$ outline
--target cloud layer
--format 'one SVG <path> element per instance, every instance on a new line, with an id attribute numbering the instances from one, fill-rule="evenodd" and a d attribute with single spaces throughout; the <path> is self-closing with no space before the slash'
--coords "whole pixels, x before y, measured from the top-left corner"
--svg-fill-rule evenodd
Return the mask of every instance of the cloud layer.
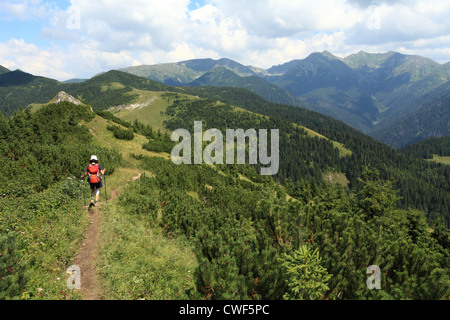
<path id="1" fill-rule="evenodd" d="M 71 77 L 89 77 L 101 71 L 133 65 L 172 62 L 196 58 L 230 58 L 244 64 L 265 68 L 295 59 L 303 58 L 312 52 L 326 50 L 341 56 L 362 50 L 373 52 L 396 51 L 427 56 L 440 62 L 446 62 L 450 56 L 450 2 L 434 0 L 391 1 L 349 0 L 291 1 L 275 0 L 215 0 L 203 1 L 196 5 L 188 0 L 167 0 L 163 1 L 133 0 L 124 1 L 114 0 L 72 0 L 69 7 L 64 9 L 39 0 L 15 1 L 15 0 L 0 1 L 0 27 L 29 20 L 41 21 L 41 37 L 47 40 L 47 45 L 32 44 L 22 39 L 8 39 L 0 43 L 0 65 L 60 79 Z"/>

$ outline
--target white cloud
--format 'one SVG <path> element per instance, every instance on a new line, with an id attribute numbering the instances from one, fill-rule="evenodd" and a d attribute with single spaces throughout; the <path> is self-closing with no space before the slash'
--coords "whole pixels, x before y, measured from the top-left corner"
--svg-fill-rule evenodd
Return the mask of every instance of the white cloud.
<path id="1" fill-rule="evenodd" d="M 166 50 L 172 49 L 174 45 L 182 40 L 184 26 L 186 25 L 188 0 L 155 1 L 137 0 L 133 1 L 105 0 L 94 1 L 86 0 L 72 0 L 72 9 L 77 9 L 80 14 L 80 27 L 79 34 L 84 37 L 96 41 L 99 45 L 109 51 L 114 51 L 127 49 L 140 50 L 148 50 L 159 48 Z"/>
<path id="2" fill-rule="evenodd" d="M 371 52 L 399 51 L 420 54 L 443 61 L 450 47 L 450 19 L 450 3 L 446 1 L 424 0 L 373 1 L 369 0 L 319 0 L 315 1 L 263 0 L 256 2 L 252 0 L 210 0 L 201 6 L 190 5 L 190 0 L 130 0 L 126 1 L 112 0 L 72 0 L 68 11 L 56 10 L 40 0 L 8 1 L 0 2 L 0 10 L 7 10 L 9 17 L 24 19 L 39 16 L 39 10 L 48 17 L 41 33 L 48 40 L 61 45 L 50 48 L 32 47 L 41 64 L 26 61 L 26 66 L 32 70 L 41 70 L 60 79 L 65 74 L 80 77 L 89 77 L 99 72 L 131 65 L 164 63 L 197 58 L 230 58 L 244 64 L 267 68 L 273 65 L 305 57 L 312 52 L 327 50 L 340 56 L 363 50 Z M 7 51 L 0 51 L 0 64 L 13 61 L 19 68 L 19 62 L 31 59 L 30 55 L 17 51 L 15 56 L 8 53 L 15 50 L 6 47 Z M 61 63 L 61 69 L 42 66 L 48 56 Z M 27 13 L 24 8 L 35 9 L 34 13 Z M 11 42 L 3 42 L 3 46 L 12 46 Z"/>
<path id="3" fill-rule="evenodd" d="M 406 41 L 414 41 L 420 39 L 427 39 L 447 35 L 450 31 L 450 22 L 448 18 L 450 11 L 450 3 L 443 1 L 430 1 L 424 2 L 412 1 L 407 4 L 403 3 L 398 3 L 392 4 L 384 3 L 377 6 L 369 6 L 363 13 L 366 23 L 360 23 L 355 25 L 348 33 L 348 44 L 379 44 Z"/>
<path id="4" fill-rule="evenodd" d="M 27 44 L 23 39 L 12 39 L 8 41 L 0 44 L 0 64 L 11 70 L 20 69 L 23 71 L 36 75 L 44 76 L 61 79 L 67 78 L 71 76 L 71 74 L 65 71 L 67 66 L 66 61 L 64 61 L 64 54 L 60 54 L 57 50 L 43 50 L 32 44 Z"/>
<path id="5" fill-rule="evenodd" d="M 349 5 L 343 0 L 334 0 L 310 1 L 302 0 L 292 1 L 270 0 L 264 0 L 256 2 L 249 0 L 218 0 L 213 2 L 215 8 L 214 13 L 217 19 L 229 19 L 242 26 L 250 35 L 276 39 L 276 38 L 291 37 L 295 36 L 303 32 L 309 32 L 332 31 L 345 29 L 350 27 L 359 19 L 358 14 L 358 10 L 353 6 Z"/>

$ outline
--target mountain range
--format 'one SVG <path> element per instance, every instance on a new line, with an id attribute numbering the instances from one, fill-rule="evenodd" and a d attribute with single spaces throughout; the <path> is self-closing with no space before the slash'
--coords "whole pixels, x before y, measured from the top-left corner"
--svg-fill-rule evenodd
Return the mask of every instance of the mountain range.
<path id="1" fill-rule="evenodd" d="M 229 59 L 198 59 L 150 66 L 146 65 L 125 68 L 119 70 L 171 85 L 184 86 L 199 86 L 236 87 L 247 88 L 273 102 L 300 106 L 329 115 L 346 123 L 395 147 L 400 147 L 421 139 L 414 132 L 403 139 L 401 144 L 391 142 L 401 133 L 392 131 L 398 121 L 408 122 L 407 117 L 423 108 L 428 97 L 427 106 L 438 105 L 445 99 L 445 87 L 450 79 L 450 63 L 440 64 L 428 58 L 391 52 L 383 53 L 368 53 L 361 51 L 343 58 L 339 58 L 328 52 L 312 53 L 305 59 L 292 61 L 266 69 L 243 65 Z M 427 127 L 425 131 L 433 131 L 432 136 L 449 135 L 447 130 L 437 132 Z M 444 114 L 438 112 L 440 116 L 450 120 L 448 108 L 444 107 Z M 393 132 L 390 137 L 379 133 L 383 131 Z M 429 102 L 430 96 L 435 100 Z"/>
<path id="2" fill-rule="evenodd" d="M 450 72 L 450 63 L 440 64 L 424 57 L 400 54 L 395 52 L 379 53 L 367 53 L 363 51 L 341 58 L 325 51 L 313 53 L 304 59 L 292 61 L 266 69 L 243 65 L 230 59 L 198 59 L 172 63 L 128 67 L 118 71 L 151 80 L 153 86 L 169 85 L 182 88 L 193 87 L 235 87 L 249 89 L 268 101 L 280 104 L 297 106 L 331 116 L 348 124 L 356 129 L 396 148 L 400 148 L 423 139 L 450 135 L 450 108 L 449 104 Z M 3 112 L 8 115 L 19 107 L 25 107 L 33 103 L 46 103 L 60 91 L 75 91 L 75 96 L 83 92 L 81 99 L 91 99 L 89 103 L 100 108 L 122 104 L 133 100 L 132 88 L 126 86 L 111 92 L 106 98 L 104 88 L 88 89 L 92 84 L 99 81 L 101 74 L 89 79 L 73 79 L 63 82 L 43 77 L 36 76 L 17 70 L 11 71 L 0 65 L 0 105 Z"/>

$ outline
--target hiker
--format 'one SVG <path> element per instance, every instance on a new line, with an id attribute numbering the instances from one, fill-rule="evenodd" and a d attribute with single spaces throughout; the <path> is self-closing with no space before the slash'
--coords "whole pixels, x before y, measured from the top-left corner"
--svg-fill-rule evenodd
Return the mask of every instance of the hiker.
<path id="1" fill-rule="evenodd" d="M 96 155 L 92 155 L 90 159 L 90 164 L 87 166 L 86 171 L 81 177 L 82 180 L 84 177 L 88 176 L 88 182 L 90 183 L 91 191 L 91 198 L 90 207 L 93 206 L 98 207 L 98 202 L 100 190 L 103 186 L 102 181 L 100 174 L 103 175 L 105 174 L 105 170 L 99 165 L 99 161 Z"/>

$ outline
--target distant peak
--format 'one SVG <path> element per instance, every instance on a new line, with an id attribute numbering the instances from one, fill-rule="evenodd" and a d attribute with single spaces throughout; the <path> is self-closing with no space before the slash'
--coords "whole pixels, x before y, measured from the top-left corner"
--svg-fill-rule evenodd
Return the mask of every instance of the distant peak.
<path id="1" fill-rule="evenodd" d="M 362 57 L 366 57 L 372 55 L 374 54 L 372 54 L 362 50 L 361 50 L 358 52 L 350 55 L 348 56 Z"/>
<path id="2" fill-rule="evenodd" d="M 310 54 L 307 58 L 317 58 L 322 60 L 324 58 L 335 60 L 338 60 L 338 58 L 334 55 L 328 51 L 324 50 L 326 51 L 319 52 L 315 52 Z"/>
<path id="3" fill-rule="evenodd" d="M 323 50 L 321 54 L 325 56 L 330 57 L 336 58 L 333 54 L 326 50 Z"/>

